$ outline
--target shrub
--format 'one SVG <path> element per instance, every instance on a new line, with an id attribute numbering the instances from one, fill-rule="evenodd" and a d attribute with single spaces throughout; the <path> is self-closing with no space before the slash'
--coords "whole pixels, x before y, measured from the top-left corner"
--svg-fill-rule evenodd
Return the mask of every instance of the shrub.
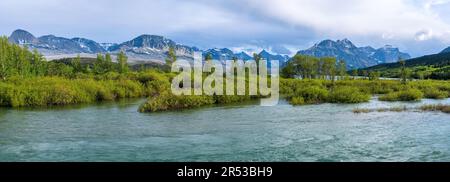
<path id="1" fill-rule="evenodd" d="M 221 104 L 225 104 L 241 102 L 248 101 L 252 99 L 252 97 L 247 95 L 248 96 L 231 95 L 221 95 L 219 96 L 215 96 L 216 103 Z"/>
<path id="2" fill-rule="evenodd" d="M 436 99 L 443 99 L 448 97 L 448 93 L 444 91 L 441 91 L 433 87 L 434 88 L 430 88 L 424 91 L 424 96 L 425 98 Z"/>
<path id="3" fill-rule="evenodd" d="M 341 86 L 334 88 L 330 93 L 328 97 L 328 102 L 333 103 L 357 103 L 366 102 L 370 100 L 370 95 L 362 92 L 357 88 L 355 87 L 344 86 Z"/>
<path id="4" fill-rule="evenodd" d="M 409 89 L 408 89 L 396 92 L 393 92 L 380 97 L 379 100 L 386 101 L 417 101 L 423 98 L 423 94 L 420 90 L 411 88 Z"/>
<path id="5" fill-rule="evenodd" d="M 168 92 L 164 92 L 157 96 L 148 99 L 146 103 L 140 106 L 139 111 L 142 112 L 155 112 L 160 111 L 173 110 L 190 108 L 201 107 L 199 106 L 210 105 L 216 103 L 216 102 L 212 96 L 176 96 Z"/>
<path id="6" fill-rule="evenodd" d="M 290 100 L 290 104 L 295 105 L 304 105 L 305 103 L 304 99 L 302 98 L 304 97 L 294 97 Z"/>
<path id="7" fill-rule="evenodd" d="M 328 96 L 328 92 L 326 89 L 316 86 L 310 86 L 308 87 L 298 87 L 294 93 L 294 97 L 302 97 L 307 104 L 313 104 L 322 103 L 326 101 Z"/>
<path id="8" fill-rule="evenodd" d="M 35 78 L 23 78 L 19 83 L 13 80 L 4 82 L 0 82 L 0 106 L 20 107 L 29 106 L 67 105 L 69 104 L 84 103 L 88 103 L 105 100 L 112 100 L 122 98 L 138 97 L 143 96 L 143 86 L 139 82 L 131 80 L 115 80 L 99 81 L 91 79 L 78 79 L 72 80 L 59 77 L 37 77 Z"/>

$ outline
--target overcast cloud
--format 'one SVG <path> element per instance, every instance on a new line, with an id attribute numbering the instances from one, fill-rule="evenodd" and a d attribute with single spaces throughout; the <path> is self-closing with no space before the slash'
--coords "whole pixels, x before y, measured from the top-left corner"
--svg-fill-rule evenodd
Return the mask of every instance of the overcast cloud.
<path id="1" fill-rule="evenodd" d="M 123 42 L 141 34 L 154 34 L 163 35 L 183 44 L 194 45 L 201 48 L 222 47 L 231 47 L 235 50 L 254 49 L 269 49 L 273 51 L 286 53 L 288 48 L 293 52 L 297 50 L 306 48 L 323 39 L 340 39 L 347 38 L 360 46 L 370 45 L 376 47 L 391 44 L 399 47 L 415 56 L 426 54 L 435 53 L 450 45 L 450 0 L 305 0 L 141 0 L 130 0 L 126 1 L 108 0 L 0 0 L 0 34 L 8 35 L 17 28 L 25 29 L 37 36 L 48 34 L 69 37 L 85 37 L 101 42 Z"/>

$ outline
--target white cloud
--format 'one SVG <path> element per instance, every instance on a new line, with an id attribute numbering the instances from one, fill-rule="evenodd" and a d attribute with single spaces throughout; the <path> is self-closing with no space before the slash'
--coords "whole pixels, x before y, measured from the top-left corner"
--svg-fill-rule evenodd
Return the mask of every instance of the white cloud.
<path id="1" fill-rule="evenodd" d="M 431 40 L 429 39 L 433 38 L 433 33 L 431 29 L 429 30 L 424 30 L 417 32 L 415 36 L 415 40 L 420 41 Z"/>
<path id="2" fill-rule="evenodd" d="M 376 35 L 385 38 L 415 39 L 418 32 L 423 32 L 423 30 L 429 30 L 425 36 L 421 34 L 419 37 L 424 38 L 429 38 L 430 32 L 433 32 L 432 36 L 438 38 L 443 38 L 450 29 L 449 23 L 442 20 L 439 14 L 433 11 L 433 6 L 444 4 L 450 2 L 442 0 L 433 0 L 416 2 L 411 0 L 345 0 L 334 1 L 326 0 L 279 0 L 275 1 L 267 0 L 249 0 L 251 6 L 257 9 L 262 15 L 278 19 L 280 21 L 293 25 L 305 25 L 314 29 L 324 35 Z"/>
<path id="3" fill-rule="evenodd" d="M 381 46 L 385 44 L 402 45 L 404 49 L 419 50 L 418 54 L 434 52 L 436 48 L 421 52 L 424 48 L 409 41 L 431 45 L 448 45 L 450 41 L 450 0 L 294 0 L 157 0 L 130 0 L 126 2 L 119 0 L 0 0 L 0 7 L 7 7 L 0 11 L 0 33 L 7 36 L 15 29 L 20 28 L 28 30 L 36 35 L 52 34 L 68 37 L 79 36 L 93 39 L 100 42 L 119 42 L 128 40 L 140 34 L 157 34 L 166 36 L 182 43 L 198 46 L 202 48 L 219 47 L 232 47 L 243 45 L 255 50 L 270 49 L 270 46 L 281 45 L 296 53 L 296 48 L 306 48 L 318 41 L 325 39 L 337 39 L 348 38 L 357 43 L 363 45 Z"/>

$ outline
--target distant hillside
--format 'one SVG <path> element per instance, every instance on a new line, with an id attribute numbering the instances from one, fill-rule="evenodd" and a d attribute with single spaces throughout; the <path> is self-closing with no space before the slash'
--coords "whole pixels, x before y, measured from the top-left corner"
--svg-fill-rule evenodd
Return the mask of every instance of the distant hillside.
<path id="1" fill-rule="evenodd" d="M 450 52 L 444 52 L 439 54 L 429 55 L 417 58 L 406 60 L 405 62 L 406 67 L 412 71 L 412 76 L 415 78 L 446 79 L 450 79 Z M 394 63 L 382 64 L 359 70 L 362 71 L 379 71 L 383 77 L 399 77 L 401 67 L 401 63 Z"/>

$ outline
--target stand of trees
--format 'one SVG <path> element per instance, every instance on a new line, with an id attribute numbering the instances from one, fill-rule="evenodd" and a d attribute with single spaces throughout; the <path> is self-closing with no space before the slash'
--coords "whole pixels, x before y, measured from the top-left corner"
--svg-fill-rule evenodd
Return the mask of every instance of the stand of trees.
<path id="1" fill-rule="evenodd" d="M 40 54 L 36 51 L 30 52 L 25 46 L 25 48 L 9 43 L 7 37 L 0 37 L 0 79 L 5 80 L 9 77 L 16 76 L 26 77 L 35 76 L 41 76 L 47 74 L 48 71 L 46 62 Z"/>
<path id="2" fill-rule="evenodd" d="M 302 55 L 295 55 L 292 59 L 281 71 L 282 76 L 286 78 L 294 78 L 295 76 L 299 76 L 304 79 L 328 79 L 335 80 L 337 75 L 341 78 L 347 77 L 346 62 L 342 61 L 337 62 L 336 58 L 328 57 L 319 58 L 310 56 Z"/>

